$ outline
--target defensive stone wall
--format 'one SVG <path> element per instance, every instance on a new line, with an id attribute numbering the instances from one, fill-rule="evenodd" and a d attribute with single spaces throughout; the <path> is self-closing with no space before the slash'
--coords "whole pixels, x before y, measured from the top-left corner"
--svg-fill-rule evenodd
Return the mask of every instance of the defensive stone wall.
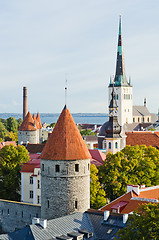
<path id="1" fill-rule="evenodd" d="M 32 223 L 32 219 L 33 217 L 37 217 L 40 218 L 41 216 L 41 206 L 37 205 L 30 204 L 19 202 L 10 201 L 6 200 L 0 199 L 0 224 L 2 232 L 12 232 L 18 229 L 20 229 L 26 226 L 27 225 Z"/>

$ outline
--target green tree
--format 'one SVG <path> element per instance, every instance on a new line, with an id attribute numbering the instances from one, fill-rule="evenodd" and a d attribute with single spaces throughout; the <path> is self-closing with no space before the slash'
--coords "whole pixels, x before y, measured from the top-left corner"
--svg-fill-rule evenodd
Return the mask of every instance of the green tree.
<path id="1" fill-rule="evenodd" d="M 98 176 L 98 171 L 97 167 L 93 164 L 92 163 L 90 170 L 90 180 L 91 178 L 90 186 L 90 197 L 91 207 L 95 209 L 97 209 L 105 205 L 106 203 L 105 192 L 101 187 Z"/>
<path id="2" fill-rule="evenodd" d="M 55 124 L 57 123 L 53 122 L 55 123 L 51 123 L 49 126 L 50 128 L 53 127 L 51 128 L 55 127 Z"/>
<path id="3" fill-rule="evenodd" d="M 159 184 L 159 150 L 150 146 L 148 147 L 135 145 L 137 146 L 127 146 L 121 151 L 113 155 L 114 154 L 108 153 L 103 165 L 99 167 L 99 177 L 103 187 L 106 193 L 107 198 L 108 198 L 112 201 L 126 192 L 127 184 L 135 184 L 140 185 L 145 184 L 148 188 L 148 186 L 157 185 Z"/>
<path id="4" fill-rule="evenodd" d="M 91 131 L 93 130 L 89 129 L 86 129 L 88 130 L 82 129 L 84 130 L 80 130 L 80 132 L 82 136 L 89 135 L 95 135 L 97 134 Z"/>
<path id="5" fill-rule="evenodd" d="M 4 199 L 20 201 L 20 196 L 19 192 L 20 188 L 20 171 L 22 164 L 29 161 L 29 154 L 25 147 L 23 146 L 14 147 L 13 145 L 8 145 L 10 146 L 5 146 L 1 149 L 0 150 L 0 197 Z"/>
<path id="6" fill-rule="evenodd" d="M 10 132 L 8 132 L 7 136 L 6 134 L 4 140 L 7 141 L 15 141 L 17 144 L 18 140 L 18 132 L 13 133 L 12 131 Z"/>
<path id="7" fill-rule="evenodd" d="M 6 129 L 3 123 L 0 121 L 0 138 L 3 139 L 4 139 L 5 136 L 8 135 L 8 131 Z"/>
<path id="8" fill-rule="evenodd" d="M 131 239 L 140 240 L 158 240 L 159 238 L 159 203 L 148 203 L 146 204 L 142 204 L 133 214 L 128 221 L 127 226 L 120 230 L 119 231 L 117 234 L 117 238 L 114 239 L 127 240 L 133 240 Z"/>
<path id="9" fill-rule="evenodd" d="M 9 117 L 11 118 L 6 119 L 5 124 L 6 128 L 10 133 L 10 131 L 15 132 L 17 132 L 18 128 L 18 124 L 16 119 L 13 117 Z"/>
<path id="10" fill-rule="evenodd" d="M 23 121 L 22 118 L 18 118 L 20 119 L 17 119 L 17 123 L 18 127 L 19 129 L 19 127 Z"/>

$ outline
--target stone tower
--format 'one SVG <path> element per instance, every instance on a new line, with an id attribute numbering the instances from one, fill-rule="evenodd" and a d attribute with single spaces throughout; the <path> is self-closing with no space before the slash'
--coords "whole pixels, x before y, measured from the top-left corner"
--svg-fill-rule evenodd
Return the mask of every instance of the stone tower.
<path id="1" fill-rule="evenodd" d="M 113 80 L 110 80 L 109 89 L 109 103 L 111 99 L 112 87 L 113 89 L 113 84 L 114 82 L 115 94 L 116 92 L 116 97 L 118 108 L 118 118 L 119 124 L 123 127 L 124 124 L 127 123 L 132 123 L 132 87 L 130 81 L 128 82 L 126 78 L 125 71 L 124 61 L 123 52 L 122 36 L 121 29 L 121 17 L 120 15 L 119 26 L 118 45 L 117 57 L 116 68 L 115 78 Z"/>
<path id="2" fill-rule="evenodd" d="M 90 206 L 90 155 L 86 146 L 72 117 L 69 111 L 65 106 L 56 124 L 54 129 L 47 142 L 43 150 L 41 157 L 41 217 L 45 219 L 51 219 L 70 214 L 77 211 L 80 212 L 86 211 Z"/>
<path id="3" fill-rule="evenodd" d="M 29 111 L 23 121 L 18 130 L 18 144 L 22 144 L 23 143 L 27 144 L 28 142 L 30 143 L 37 144 L 39 141 L 38 137 L 36 124 L 32 117 L 30 112 Z"/>

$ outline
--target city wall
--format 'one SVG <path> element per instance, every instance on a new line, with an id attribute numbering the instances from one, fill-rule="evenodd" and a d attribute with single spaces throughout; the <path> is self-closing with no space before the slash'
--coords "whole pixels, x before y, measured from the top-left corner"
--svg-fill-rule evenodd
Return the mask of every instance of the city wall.
<path id="1" fill-rule="evenodd" d="M 37 205 L 30 204 L 26 203 L 10 201 L 6 200 L 0 199 L 0 223 L 1 231 L 4 232 L 12 232 L 18 229 L 20 229 L 32 223 L 32 218 L 35 217 L 41 217 L 41 206 Z"/>

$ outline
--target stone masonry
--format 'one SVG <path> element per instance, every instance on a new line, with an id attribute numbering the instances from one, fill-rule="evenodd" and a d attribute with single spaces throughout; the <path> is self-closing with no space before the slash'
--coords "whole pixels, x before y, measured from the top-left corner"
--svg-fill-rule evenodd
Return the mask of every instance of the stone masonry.
<path id="1" fill-rule="evenodd" d="M 50 219 L 70 214 L 77 211 L 79 212 L 83 212 L 90 208 L 90 159 L 80 160 L 45 160 L 41 159 L 41 217 L 45 219 Z M 55 171 L 58 169 L 57 164 L 59 167 L 59 172 Z"/>

